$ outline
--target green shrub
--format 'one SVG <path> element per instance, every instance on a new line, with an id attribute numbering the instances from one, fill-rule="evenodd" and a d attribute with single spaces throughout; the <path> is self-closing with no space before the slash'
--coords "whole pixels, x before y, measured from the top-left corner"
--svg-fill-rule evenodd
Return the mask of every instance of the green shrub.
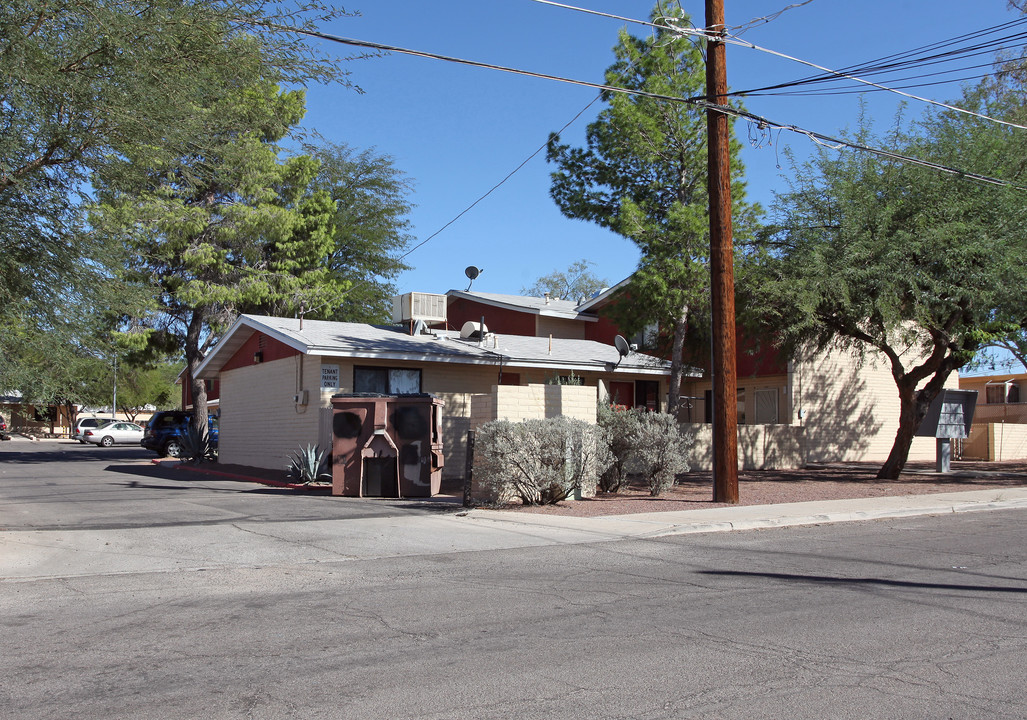
<path id="1" fill-rule="evenodd" d="M 633 434 L 633 455 L 639 466 L 639 470 L 647 480 L 651 495 L 656 497 L 673 485 L 677 474 L 689 471 L 688 454 L 691 448 L 691 441 L 682 435 L 677 419 L 667 413 L 650 413 L 644 412 L 639 414 L 637 428 Z"/>
<path id="2" fill-rule="evenodd" d="M 599 487 L 606 492 L 617 492 L 628 484 L 630 475 L 641 475 L 646 480 L 652 496 L 658 496 L 674 484 L 676 474 L 689 471 L 688 456 L 693 441 L 682 435 L 677 419 L 665 413 L 654 413 L 639 409 L 628 409 L 610 406 L 607 401 L 598 405 L 597 420 L 608 451 L 601 456 Z"/>
<path id="3" fill-rule="evenodd" d="M 330 457 L 327 451 L 322 451 L 318 445 L 308 445 L 305 449 L 301 447 L 290 458 L 287 478 L 297 484 L 302 484 L 306 485 L 320 482 L 326 480 L 331 481 L 332 475 L 328 469 Z"/>
<path id="4" fill-rule="evenodd" d="M 600 428 L 607 452 L 602 454 L 598 482 L 599 488 L 605 492 L 615 493 L 628 484 L 629 471 L 635 465 L 634 458 L 635 437 L 638 431 L 640 411 L 620 407 L 613 407 L 607 402 L 600 402 L 597 411 L 597 421 Z"/>
<path id="5" fill-rule="evenodd" d="M 566 499 L 584 487 L 595 483 L 598 451 L 603 445 L 596 426 L 586 422 L 563 417 L 543 419 L 531 419 L 518 423 L 495 421 L 481 426 L 476 434 L 475 447 L 475 472 L 482 486 L 501 501 L 517 497 L 526 505 L 554 504 Z"/>

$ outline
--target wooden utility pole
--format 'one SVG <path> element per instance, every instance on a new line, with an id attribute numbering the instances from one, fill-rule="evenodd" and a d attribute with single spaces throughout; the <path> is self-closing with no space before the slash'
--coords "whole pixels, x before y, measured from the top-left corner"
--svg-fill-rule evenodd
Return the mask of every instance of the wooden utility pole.
<path id="1" fill-rule="evenodd" d="M 710 226 L 713 359 L 713 434 L 714 502 L 738 503 L 737 444 L 737 395 L 732 223 L 731 212 L 731 178 L 728 115 L 707 108 L 708 146 L 708 183 Z M 710 39 L 707 44 L 706 91 L 708 101 L 717 105 L 727 105 L 726 50 L 723 42 Z M 707 32 L 712 36 L 724 33 L 724 0 L 705 0 Z"/>

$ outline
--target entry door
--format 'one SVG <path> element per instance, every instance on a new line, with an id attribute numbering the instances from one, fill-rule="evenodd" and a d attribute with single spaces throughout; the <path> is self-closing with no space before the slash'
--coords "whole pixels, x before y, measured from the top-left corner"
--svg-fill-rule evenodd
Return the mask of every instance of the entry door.
<path id="1" fill-rule="evenodd" d="M 618 405 L 630 408 L 634 408 L 634 384 L 631 382 L 617 381 L 611 381 L 609 386 L 610 388 L 610 401 L 612 405 Z"/>

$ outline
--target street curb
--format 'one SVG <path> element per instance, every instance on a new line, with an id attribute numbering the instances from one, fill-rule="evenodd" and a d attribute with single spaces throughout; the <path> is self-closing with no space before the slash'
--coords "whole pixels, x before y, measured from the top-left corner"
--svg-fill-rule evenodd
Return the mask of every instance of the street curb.
<path id="1" fill-rule="evenodd" d="M 527 527 L 592 533 L 606 538 L 641 539 L 681 535 L 778 528 L 942 515 L 959 513 L 1027 508 L 1027 488 L 924 495 L 820 501 L 774 505 L 732 507 L 673 512 L 662 512 L 600 516 L 588 518 L 535 514 L 507 511 L 473 510 L 461 517 L 497 524 L 505 523 Z M 835 505 L 835 508 L 811 509 L 813 505 Z"/>

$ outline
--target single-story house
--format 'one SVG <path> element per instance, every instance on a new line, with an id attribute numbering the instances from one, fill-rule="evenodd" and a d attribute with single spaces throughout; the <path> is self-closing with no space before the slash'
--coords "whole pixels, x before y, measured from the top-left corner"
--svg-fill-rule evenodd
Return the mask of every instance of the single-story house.
<path id="1" fill-rule="evenodd" d="M 650 398 L 658 407 L 668 390 L 669 362 L 634 351 L 623 356 L 614 346 L 589 340 L 526 336 L 483 331 L 479 323 L 468 323 L 460 330 L 429 330 L 421 321 L 390 326 L 242 315 L 204 359 L 196 376 L 220 382 L 219 462 L 269 468 L 286 468 L 289 455 L 313 442 L 326 449 L 332 444 L 332 395 L 351 393 L 431 393 L 443 400 L 442 429 L 445 459 L 443 478 L 464 476 L 466 431 L 470 428 L 471 396 L 492 393 L 494 386 L 560 383 L 594 386 L 597 399 L 629 388 L 634 398 Z"/>

